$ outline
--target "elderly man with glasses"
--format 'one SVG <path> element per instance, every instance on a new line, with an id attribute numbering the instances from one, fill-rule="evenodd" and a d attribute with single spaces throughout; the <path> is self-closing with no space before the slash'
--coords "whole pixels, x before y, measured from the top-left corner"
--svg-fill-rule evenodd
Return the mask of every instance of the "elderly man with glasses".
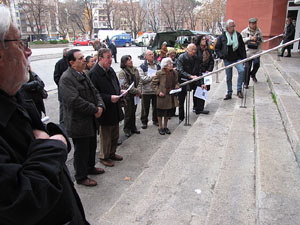
<path id="1" fill-rule="evenodd" d="M 69 176 L 69 172 L 65 164 L 66 163 L 68 151 L 72 147 L 63 132 L 56 124 L 48 123 L 46 127 L 42 122 L 32 100 L 24 100 L 18 91 L 23 84 L 28 81 L 28 69 L 29 61 L 28 59 L 31 54 L 31 50 L 26 43 L 20 39 L 20 33 L 15 24 L 11 22 L 10 10 L 5 5 L 0 5 L 0 13 L 1 17 L 0 24 L 0 116 L 0 169 L 1 173 L 0 180 L 0 197 L 1 201 L 0 210 L 0 220 L 1 225 L 21 224 L 41 224 L 45 225 L 62 224 L 70 224 L 87 225 L 82 205 L 73 183 Z"/>

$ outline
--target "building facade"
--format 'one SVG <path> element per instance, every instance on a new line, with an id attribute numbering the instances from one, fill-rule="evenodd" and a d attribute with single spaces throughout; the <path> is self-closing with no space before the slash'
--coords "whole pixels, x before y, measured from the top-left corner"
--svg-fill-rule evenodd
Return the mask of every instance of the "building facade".
<path id="1" fill-rule="evenodd" d="M 236 27 L 237 31 L 241 31 L 248 26 L 248 19 L 252 17 L 258 18 L 258 27 L 262 30 L 263 34 L 265 40 L 283 33 L 285 26 L 285 22 L 287 17 L 292 17 L 293 22 L 296 26 L 295 38 L 299 38 L 300 34 L 300 5 L 296 5 L 293 0 L 254 0 L 250 1 L 232 0 L 227 0 L 226 9 L 226 19 L 233 19 L 236 23 Z M 270 41 L 263 44 L 263 49 L 268 49 L 276 46 L 280 43 L 281 39 L 277 39 Z M 299 47 L 299 43 L 295 43 L 292 51 L 298 51 Z"/>

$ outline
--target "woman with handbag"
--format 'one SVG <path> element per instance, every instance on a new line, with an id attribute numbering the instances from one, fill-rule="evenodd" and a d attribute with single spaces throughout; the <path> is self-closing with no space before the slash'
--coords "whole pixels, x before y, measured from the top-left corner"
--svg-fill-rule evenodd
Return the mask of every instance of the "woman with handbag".
<path id="1" fill-rule="evenodd" d="M 133 66 L 132 57 L 129 55 L 124 55 L 121 59 L 121 70 L 119 73 L 119 79 L 122 89 L 128 89 L 131 84 L 134 83 L 132 88 L 128 91 L 128 93 L 125 98 L 126 104 L 124 105 L 125 117 L 124 123 L 124 127 L 123 129 L 126 137 L 130 137 L 133 134 L 140 134 L 140 131 L 137 129 L 136 124 L 136 110 L 137 106 L 135 103 L 135 99 L 133 98 L 140 98 L 141 94 L 141 92 L 138 88 L 139 83 L 140 79 L 139 73 L 137 68 Z"/>
<path id="2" fill-rule="evenodd" d="M 247 57 L 248 57 L 252 56 L 261 52 L 261 44 L 263 41 L 262 31 L 257 27 L 257 18 L 250 18 L 249 21 L 249 26 L 242 31 L 241 34 L 243 38 L 244 44 L 245 42 Z M 251 77 L 255 83 L 256 82 L 257 82 L 256 74 L 260 66 L 260 57 L 258 57 L 246 62 L 245 69 L 245 73 L 244 80 L 245 78 L 244 86 L 247 90 L 249 84 L 250 78 Z M 252 65 L 253 67 L 251 71 L 251 69 Z"/>

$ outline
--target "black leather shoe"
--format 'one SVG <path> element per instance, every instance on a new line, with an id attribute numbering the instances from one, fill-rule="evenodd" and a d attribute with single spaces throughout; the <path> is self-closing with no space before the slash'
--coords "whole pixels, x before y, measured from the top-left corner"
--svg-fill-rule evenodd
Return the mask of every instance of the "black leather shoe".
<path id="1" fill-rule="evenodd" d="M 127 131 L 124 131 L 126 137 L 130 137 L 131 136 L 131 132 Z"/>
<path id="2" fill-rule="evenodd" d="M 164 132 L 167 134 L 171 134 L 170 130 L 168 128 L 164 128 Z"/>
<path id="3" fill-rule="evenodd" d="M 252 79 L 256 84 L 257 80 L 256 77 L 253 77 Z"/>
<path id="4" fill-rule="evenodd" d="M 202 114 L 209 114 L 209 111 L 207 110 L 203 110 L 198 113 Z"/>
<path id="5" fill-rule="evenodd" d="M 238 90 L 237 95 L 239 98 L 243 98 L 243 95 L 241 91 L 239 91 Z"/>
<path id="6" fill-rule="evenodd" d="M 165 131 L 164 128 L 159 128 L 158 131 L 160 135 L 165 135 Z"/>
<path id="7" fill-rule="evenodd" d="M 147 129 L 147 124 L 142 124 L 141 128 L 143 129 Z"/>
<path id="8" fill-rule="evenodd" d="M 228 100 L 232 98 L 231 95 L 226 95 L 224 99 L 224 100 Z"/>
<path id="9" fill-rule="evenodd" d="M 248 89 L 248 85 L 244 85 L 244 88 L 247 89 Z"/>
<path id="10" fill-rule="evenodd" d="M 133 134 L 140 134 L 140 131 L 139 130 L 135 130 L 130 132 Z"/>

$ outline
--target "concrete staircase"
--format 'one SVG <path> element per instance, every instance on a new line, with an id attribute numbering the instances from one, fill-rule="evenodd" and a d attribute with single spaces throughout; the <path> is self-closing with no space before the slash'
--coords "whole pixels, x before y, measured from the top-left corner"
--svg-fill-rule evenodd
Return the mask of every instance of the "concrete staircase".
<path id="1" fill-rule="evenodd" d="M 258 83 L 251 85 L 247 91 L 247 108 L 240 108 L 241 101 L 234 95 L 232 100 L 223 101 L 226 91 L 226 83 L 222 72 L 220 76 L 220 83 L 213 83 L 206 108 L 210 110 L 210 114 L 197 116 L 191 113 L 191 127 L 187 127 L 182 124 L 178 125 L 178 120 L 173 118 L 170 122 L 170 126 L 172 133 L 169 137 L 158 135 L 156 127 L 149 126 L 148 130 L 142 130 L 142 135 L 135 135 L 122 144 L 119 151 L 126 158 L 113 168 L 106 168 L 107 173 L 100 177 L 94 176 L 99 185 L 93 189 L 80 186 L 76 186 L 84 204 L 90 224 L 113 225 L 150 224 L 174 225 L 185 224 L 229 224 L 300 224 L 300 210 L 300 172 L 296 157 L 298 143 L 297 118 L 294 109 L 299 103 L 300 99 L 284 78 L 274 65 L 273 56 L 269 55 L 262 58 L 263 62 L 258 74 Z M 232 83 L 236 84 L 236 73 Z M 130 178 L 125 182 L 124 177 Z"/>

